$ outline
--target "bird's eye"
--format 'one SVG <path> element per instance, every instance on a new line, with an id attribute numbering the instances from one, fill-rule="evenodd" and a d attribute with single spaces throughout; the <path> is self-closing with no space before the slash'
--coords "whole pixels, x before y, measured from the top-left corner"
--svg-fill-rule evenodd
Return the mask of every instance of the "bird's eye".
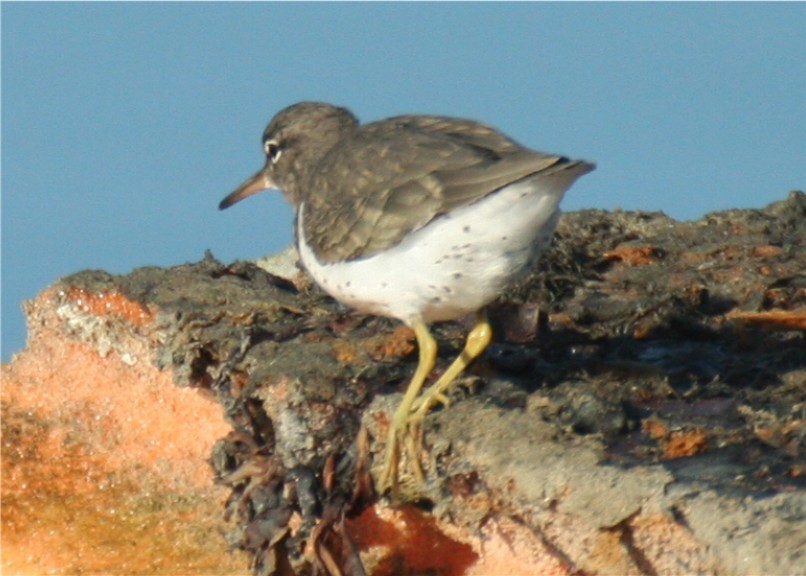
<path id="1" fill-rule="evenodd" d="M 271 159 L 272 162 L 276 162 L 280 157 L 282 153 L 282 150 L 278 143 L 274 140 L 266 140 L 264 143 L 264 151 L 266 156 Z"/>

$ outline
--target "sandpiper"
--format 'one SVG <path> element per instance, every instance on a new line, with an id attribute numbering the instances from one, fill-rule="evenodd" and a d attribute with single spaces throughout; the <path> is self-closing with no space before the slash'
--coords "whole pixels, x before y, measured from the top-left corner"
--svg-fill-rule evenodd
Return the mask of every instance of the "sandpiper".
<path id="1" fill-rule="evenodd" d="M 281 110 L 263 132 L 264 166 L 220 203 L 221 210 L 263 189 L 279 189 L 296 211 L 296 239 L 301 261 L 316 282 L 336 299 L 363 312 L 397 318 L 413 328 L 419 349 L 419 364 L 390 425 L 380 489 L 397 493 L 401 447 L 405 449 L 416 479 L 424 481 L 419 459 L 421 421 L 436 403 L 447 403 L 446 391 L 459 374 L 489 345 L 492 334 L 483 309 L 531 264 L 549 242 L 559 218 L 559 204 L 565 192 L 577 178 L 595 169 L 592 163 L 529 150 L 493 128 L 467 119 L 409 114 L 362 125 L 348 109 L 323 103 L 301 102 Z M 472 312 L 479 314 L 460 355 L 428 389 L 422 390 L 436 360 L 437 346 L 427 324 L 459 318 Z"/>

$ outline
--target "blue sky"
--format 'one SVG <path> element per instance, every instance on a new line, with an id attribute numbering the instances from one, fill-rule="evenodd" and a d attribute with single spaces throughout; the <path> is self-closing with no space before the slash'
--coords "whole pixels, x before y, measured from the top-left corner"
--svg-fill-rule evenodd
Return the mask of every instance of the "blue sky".
<path id="1" fill-rule="evenodd" d="M 292 213 L 278 194 L 264 194 L 224 212 L 217 211 L 217 201 L 261 165 L 261 131 L 274 112 L 295 101 L 312 98 L 347 106 L 365 121 L 403 113 L 430 113 L 475 118 L 497 126 L 527 146 L 597 161 L 599 169 L 576 184 L 564 201 L 565 210 L 588 208 L 659 210 L 685 220 L 716 209 L 763 206 L 806 184 L 806 3 L 446 3 L 442 4 L 156 3 L 2 3 L 2 359 L 24 347 L 25 330 L 19 304 L 64 275 L 91 267 L 123 274 L 140 265 L 168 266 L 199 260 L 208 248 L 222 261 L 253 258 L 281 249 L 291 241 Z"/>

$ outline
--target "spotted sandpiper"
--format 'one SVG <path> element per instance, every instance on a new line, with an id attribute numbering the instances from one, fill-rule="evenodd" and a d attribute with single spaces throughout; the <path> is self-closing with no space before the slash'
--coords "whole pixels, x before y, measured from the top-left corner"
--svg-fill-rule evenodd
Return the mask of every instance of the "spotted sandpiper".
<path id="1" fill-rule="evenodd" d="M 487 347 L 493 334 L 482 309 L 527 268 L 549 242 L 559 217 L 559 204 L 565 192 L 578 177 L 594 169 L 594 164 L 526 149 L 490 126 L 466 119 L 409 114 L 362 125 L 349 110 L 324 103 L 302 102 L 283 109 L 270 121 L 263 134 L 265 166 L 219 203 L 222 210 L 263 189 L 279 189 L 296 210 L 296 241 L 302 263 L 322 289 L 341 302 L 368 313 L 397 318 L 413 328 L 419 351 L 419 363 L 390 425 L 380 489 L 397 493 L 401 447 L 405 450 L 414 475 L 421 484 L 423 480 L 419 459 L 421 421 L 436 403 L 447 404 L 446 391 L 459 374 Z M 427 326 L 431 322 L 457 319 L 473 311 L 479 315 L 460 355 L 428 389 L 421 391 L 435 364 L 437 345 Z"/>

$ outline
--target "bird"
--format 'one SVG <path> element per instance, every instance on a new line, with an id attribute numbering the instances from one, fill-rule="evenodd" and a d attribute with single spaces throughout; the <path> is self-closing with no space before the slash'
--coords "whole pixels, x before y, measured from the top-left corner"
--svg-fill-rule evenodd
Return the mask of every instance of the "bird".
<path id="1" fill-rule="evenodd" d="M 379 490 L 398 495 L 400 467 L 403 452 L 419 484 L 425 482 L 420 460 L 422 422 L 432 407 L 448 404 L 447 392 L 453 382 L 490 343 L 493 333 L 484 309 L 533 264 L 550 241 L 559 218 L 561 198 L 576 179 L 596 168 L 594 163 L 528 149 L 489 125 L 468 119 L 434 115 L 403 115 L 363 124 L 348 108 L 305 100 L 282 109 L 269 122 L 262 136 L 265 165 L 219 203 L 222 210 L 264 189 L 278 189 L 295 210 L 295 240 L 302 265 L 321 288 L 337 300 L 361 312 L 398 319 L 413 329 L 418 349 L 418 364 L 389 426 Z M 436 362 L 437 344 L 428 325 L 461 318 L 475 312 L 477 321 L 469 332 L 462 352 L 432 385 L 423 389 Z"/>

